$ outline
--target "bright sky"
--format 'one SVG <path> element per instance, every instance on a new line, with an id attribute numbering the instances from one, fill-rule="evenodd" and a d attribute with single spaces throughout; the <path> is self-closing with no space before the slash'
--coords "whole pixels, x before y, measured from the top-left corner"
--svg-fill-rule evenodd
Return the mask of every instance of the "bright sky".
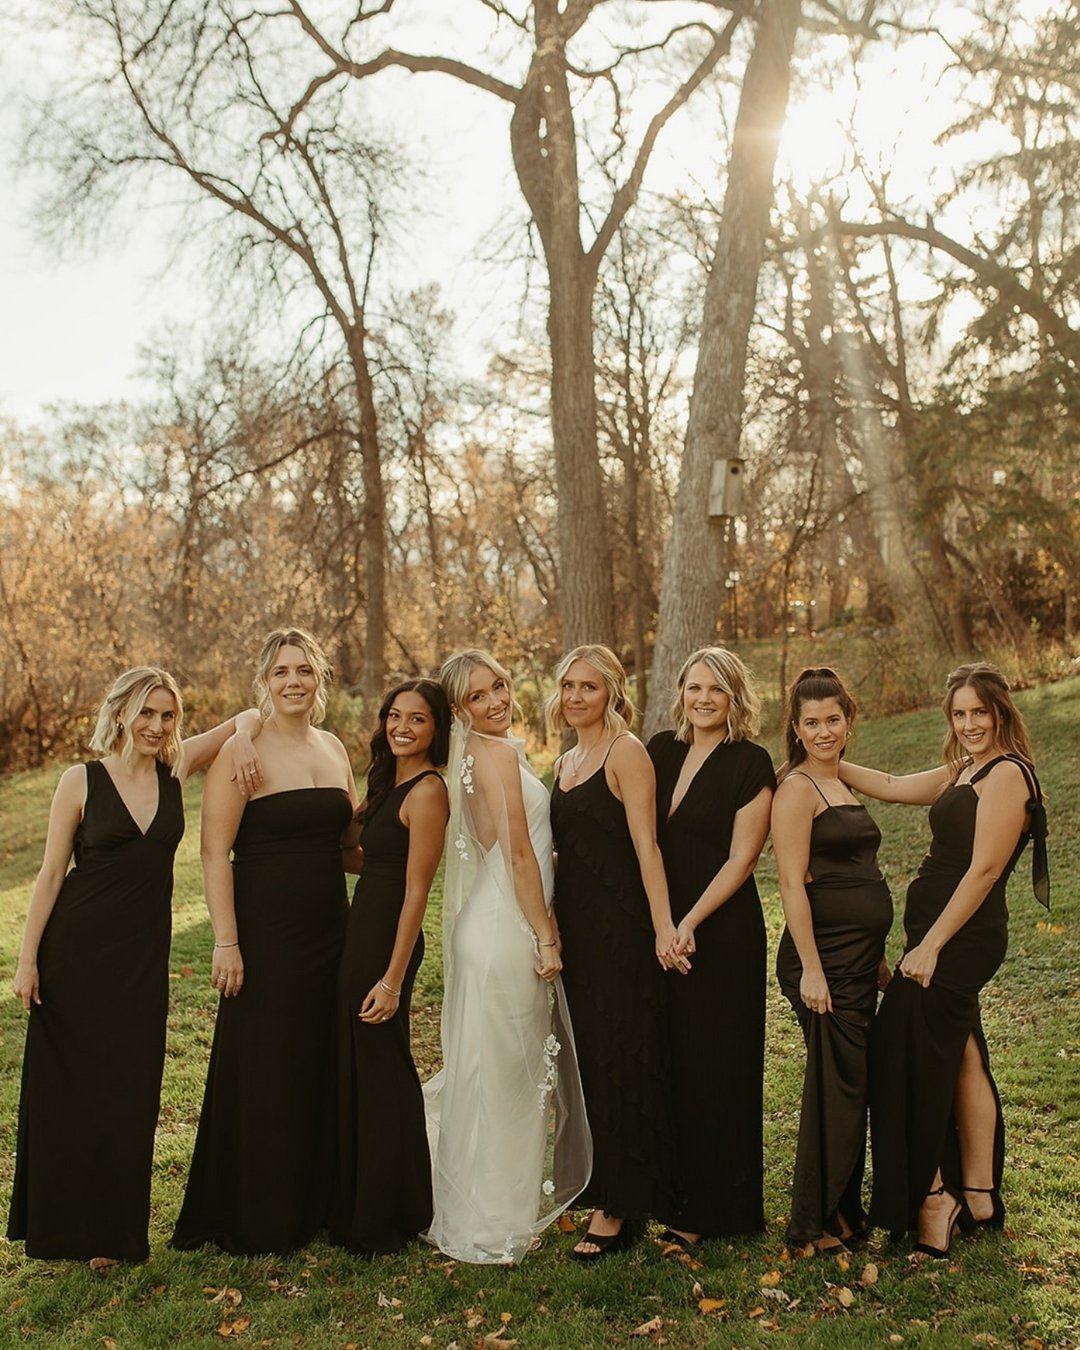
<path id="1" fill-rule="evenodd" d="M 199 313 L 191 276 L 169 267 L 168 220 L 149 212 L 100 253 L 59 262 L 39 244 L 32 223 L 33 182 L 15 174 L 9 157 L 0 167 L 7 190 L 0 193 L 0 413 L 26 426 L 54 401 L 98 402 L 137 395 L 138 350 L 166 320 L 185 322 Z M 426 135 L 432 154 L 447 165 L 433 218 L 409 223 L 417 233 L 408 253 L 418 271 L 416 285 L 435 278 L 443 283 L 446 303 L 460 314 L 460 339 L 476 364 L 491 336 L 499 279 L 476 260 L 477 246 L 499 218 L 501 201 L 522 209 L 509 168 L 503 107 L 479 93 L 447 101 L 445 83 L 415 76 L 408 84 L 415 126 L 425 123 L 418 99 L 438 100 L 439 115 Z M 895 197 L 926 190 L 928 142 L 945 117 L 950 92 L 938 86 L 941 43 L 928 39 L 908 44 L 900 57 L 882 48 L 872 49 L 858 89 L 850 75 L 803 95 L 790 114 L 780 163 L 802 189 L 827 172 L 851 167 L 843 119 L 854 105 L 853 125 L 870 154 L 890 166 Z M 702 114 L 691 107 L 669 129 L 658 148 L 652 183 L 669 188 L 701 174 Z M 25 50 L 6 42 L 0 60 L 0 87 L 15 92 L 25 88 L 25 71 L 35 69 Z M 10 96 L 0 108 L 0 144 L 10 151 L 16 141 L 16 113 Z M 862 210 L 854 195 L 850 210 Z"/>

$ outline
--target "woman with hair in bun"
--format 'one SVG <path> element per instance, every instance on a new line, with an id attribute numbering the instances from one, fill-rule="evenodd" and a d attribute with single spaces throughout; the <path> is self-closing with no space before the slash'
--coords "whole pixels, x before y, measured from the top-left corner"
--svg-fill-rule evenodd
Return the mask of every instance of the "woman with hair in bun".
<path id="1" fill-rule="evenodd" d="M 759 728 L 760 703 L 749 671 L 736 655 L 719 647 L 705 647 L 691 654 L 679 673 L 673 711 L 674 730 L 655 734 L 648 747 L 657 779 L 657 829 L 676 926 L 672 955 L 690 957 L 693 967 L 687 978 L 669 982 L 667 990 L 668 1036 L 676 1124 L 685 1194 L 681 1207 L 660 1212 L 667 1242 L 691 1246 L 702 1238 L 763 1230 L 762 1088 L 765 1033 L 766 931 L 753 873 L 766 838 L 775 779 L 769 754 L 752 740 Z M 701 1071 L 717 1055 L 723 1071 Z"/>
<path id="2" fill-rule="evenodd" d="M 785 720 L 787 770 L 772 807 L 772 835 L 786 923 L 777 954 L 777 978 L 801 1025 L 807 1052 L 788 1236 L 790 1245 L 814 1244 L 819 1252 L 841 1252 L 863 1236 L 866 1221 L 862 1200 L 867 1125 L 868 1051 L 879 985 L 888 981 L 883 952 L 893 916 L 891 897 L 876 860 L 881 836 L 875 822 L 840 779 L 840 764 L 855 723 L 856 701 L 834 670 L 825 667 L 803 670 L 789 689 Z"/>
<path id="3" fill-rule="evenodd" d="M 117 677 L 99 709 L 90 746 L 101 758 L 66 769 L 53 796 L 44 859 L 31 896 L 13 988 L 29 1013 L 8 1238 L 24 1239 L 29 1257 L 86 1260 L 97 1270 L 121 1260 L 142 1261 L 148 1255 L 151 1167 L 165 1049 L 174 854 L 184 831 L 182 788 L 188 774 L 212 761 L 235 730 L 235 761 L 222 762 L 222 774 L 249 784 L 262 781 L 250 738 L 260 722 L 254 708 L 201 735 L 182 741 L 183 702 L 174 676 L 157 667 L 135 667 Z"/>
<path id="4" fill-rule="evenodd" d="M 331 669 L 319 643 L 305 630 L 290 627 L 269 634 L 257 662 L 255 690 L 264 721 L 259 743 L 264 775 L 258 791 L 245 802 L 230 794 L 220 759 L 208 773 L 203 802 L 201 847 L 206 900 L 214 933 L 212 981 L 220 996 L 204 1098 L 183 1204 L 171 1245 L 184 1251 L 211 1243 L 232 1254 L 286 1253 L 308 1243 L 326 1224 L 335 1173 L 336 1109 L 335 1018 L 338 970 L 348 909 L 341 849 L 358 802 L 347 752 L 336 736 L 317 728 L 325 714 Z"/>
<path id="5" fill-rule="evenodd" d="M 561 963 L 551 907 L 553 862 L 547 791 L 526 760 L 523 742 L 510 733 L 515 706 L 510 675 L 490 654 L 472 647 L 449 657 L 439 673 L 453 712 L 449 776 L 450 820 L 443 907 L 444 994 L 441 1029 L 443 1068 L 424 1087 L 432 1161 L 433 1219 L 424 1237 L 450 1257 L 482 1265 L 520 1262 L 542 1232 L 580 1192 L 589 1174 L 591 1149 L 574 1046 L 559 975 Z"/>
<path id="6" fill-rule="evenodd" d="M 577 1040 L 583 1088 L 594 1144 L 593 1174 L 579 1202 L 592 1208 L 588 1229 L 571 1254 L 587 1262 L 627 1247 L 635 1227 L 648 1216 L 672 1212 L 676 1203 L 676 1146 L 663 1034 L 664 970 L 689 971 L 690 957 L 677 951 L 664 865 L 656 839 L 655 774 L 645 747 L 629 730 L 634 715 L 621 662 L 608 647 L 588 644 L 574 649 L 561 659 L 555 673 L 555 691 L 547 703 L 548 721 L 556 731 L 574 730 L 578 741 L 556 763 L 551 815 L 558 860 L 554 908 L 562 938 L 563 976 Z"/>
<path id="7" fill-rule="evenodd" d="M 350 912 L 339 979 L 339 1099 L 338 1172 L 329 1228 L 331 1241 L 363 1256 L 396 1251 L 430 1225 L 432 1217 L 431 1169 L 421 1085 L 411 1053 L 409 1017 L 413 984 L 424 954 L 423 922 L 428 896 L 442 853 L 449 811 L 446 786 L 438 770 L 448 760 L 451 714 L 445 692 L 436 680 L 419 678 L 398 683 L 384 698 L 371 744 L 366 796 L 359 811 L 359 858 L 346 858 L 346 867 L 361 869 Z"/>
<path id="8" fill-rule="evenodd" d="M 872 1045 L 870 1096 L 873 1179 L 870 1221 L 894 1231 L 915 1230 L 915 1250 L 934 1257 L 947 1257 L 956 1227 L 1001 1228 L 1005 1215 L 1000 1193 L 1004 1154 L 1003 1120 L 980 1017 L 979 993 L 1004 960 L 1008 942 L 1007 882 L 1030 836 L 1033 840 L 1033 889 L 1041 903 L 1050 903 L 1045 847 L 1045 814 L 1026 727 L 1002 674 L 994 666 L 980 662 L 961 666 L 948 676 L 942 707 L 947 723 L 941 767 L 898 777 L 843 762 L 840 777 L 857 791 L 887 801 L 930 806 L 931 846 L 907 892 L 904 916 L 905 950 L 877 1014 Z"/>

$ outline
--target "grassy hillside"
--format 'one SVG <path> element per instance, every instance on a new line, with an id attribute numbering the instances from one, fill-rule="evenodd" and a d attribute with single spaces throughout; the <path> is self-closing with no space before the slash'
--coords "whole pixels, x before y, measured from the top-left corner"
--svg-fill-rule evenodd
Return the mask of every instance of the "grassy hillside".
<path id="1" fill-rule="evenodd" d="M 178 858 L 169 1045 L 155 1172 L 151 1260 L 144 1266 L 118 1268 L 104 1279 L 69 1264 L 25 1261 L 21 1246 L 0 1244 L 0 1346 L 209 1347 L 230 1339 L 254 1347 L 467 1347 L 516 1343 L 523 1350 L 665 1343 L 673 1347 L 934 1345 L 1080 1346 L 1080 864 L 1080 679 L 1028 691 L 1020 699 L 1039 750 L 1039 773 L 1050 800 L 1053 913 L 1048 917 L 1030 896 L 1026 855 L 1010 888 L 1011 944 L 1006 963 L 984 997 L 984 1020 L 1007 1120 L 1006 1233 L 957 1242 L 952 1261 L 916 1266 L 881 1234 L 846 1265 L 833 1258 L 803 1259 L 785 1251 L 783 1243 L 803 1056 L 793 1017 L 770 985 L 766 1088 L 766 1235 L 754 1241 L 709 1243 L 692 1265 L 648 1242 L 590 1269 L 567 1260 L 572 1235 L 554 1232 L 516 1269 L 475 1268 L 449 1262 L 420 1245 L 399 1256 L 362 1264 L 318 1243 L 298 1256 L 250 1261 L 213 1254 L 175 1254 L 164 1247 L 181 1200 L 212 1031 L 214 999 L 208 985 L 210 934 L 203 907 L 197 856 L 198 783 L 188 789 L 189 832 Z M 58 768 L 0 779 L 0 971 L 8 988 Z M 932 763 L 941 739 L 941 714 L 920 711 L 860 726 L 851 758 L 901 771 Z M 24 1014 L 11 997 L 0 1003 L 0 1203 L 5 1207 L 12 1174 Z M 884 835 L 883 861 L 898 904 L 928 839 L 924 811 L 874 807 Z M 422 972 L 414 1021 L 418 1057 L 428 1070 L 437 1062 L 440 933 L 437 896 L 427 923 L 429 954 Z M 767 852 L 759 872 L 773 948 L 782 928 L 774 868 Z M 702 1074 L 724 1074 L 722 1046 Z M 698 1305 L 702 1296 L 721 1302 L 705 1314 Z M 123 1091 L 123 1064 L 116 1065 L 116 1088 Z"/>

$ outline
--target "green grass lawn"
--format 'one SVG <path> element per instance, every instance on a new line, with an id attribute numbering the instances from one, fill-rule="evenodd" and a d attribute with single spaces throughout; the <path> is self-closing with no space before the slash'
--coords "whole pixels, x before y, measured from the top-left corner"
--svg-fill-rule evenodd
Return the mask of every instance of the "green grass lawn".
<path id="1" fill-rule="evenodd" d="M 1080 787 L 1080 678 L 1028 691 L 1020 699 L 1039 751 L 1040 776 L 1049 799 L 1054 912 L 1048 917 L 1030 896 L 1028 854 L 1010 888 L 1012 914 L 1010 956 L 984 996 L 984 1020 L 1006 1117 L 1006 1232 L 957 1242 L 951 1260 L 915 1265 L 881 1233 L 846 1265 L 834 1258 L 804 1259 L 784 1251 L 784 1237 L 803 1057 L 794 1017 L 770 984 L 765 1096 L 767 1234 L 754 1240 L 709 1242 L 693 1265 L 648 1241 L 590 1268 L 567 1259 L 573 1236 L 556 1230 L 517 1268 L 472 1267 L 448 1261 L 419 1243 L 404 1254 L 363 1264 L 321 1243 L 290 1258 L 238 1259 L 211 1252 L 178 1255 L 164 1246 L 181 1202 L 212 1032 L 215 1000 L 208 983 L 210 932 L 203 907 L 197 853 L 198 783 L 188 789 L 189 832 L 178 857 L 168 1054 L 153 1183 L 152 1256 L 145 1266 L 119 1266 L 104 1278 L 74 1264 L 25 1261 L 20 1244 L 0 1244 L 0 1346 L 206 1347 L 234 1341 L 246 1346 L 470 1350 L 517 1343 L 521 1350 L 661 1344 L 680 1348 L 782 1345 L 845 1346 L 1080 1346 Z M 25 909 L 40 854 L 55 769 L 0 779 L 0 973 L 9 988 Z M 860 726 L 851 758 L 901 771 L 932 763 L 943 730 L 940 712 L 918 712 Z M 15 1120 L 25 1014 L 10 996 L 0 1004 L 0 1200 L 5 1211 L 14 1164 Z M 898 904 L 928 839 L 924 811 L 907 808 L 873 808 L 884 833 L 883 862 Z M 413 1012 L 417 1056 L 425 1073 L 436 1065 L 441 984 L 438 897 L 427 923 L 428 947 Z M 768 852 L 758 872 L 774 948 L 782 925 L 774 869 Z M 722 1049 L 701 1073 L 724 1074 Z M 124 1065 L 116 1065 L 116 1091 L 123 1091 Z"/>

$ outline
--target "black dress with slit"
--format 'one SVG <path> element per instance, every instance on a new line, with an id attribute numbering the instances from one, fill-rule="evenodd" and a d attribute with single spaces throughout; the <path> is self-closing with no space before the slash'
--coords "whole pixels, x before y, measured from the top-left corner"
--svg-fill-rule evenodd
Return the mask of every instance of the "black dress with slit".
<path id="1" fill-rule="evenodd" d="M 680 1163 L 685 1181 L 682 1205 L 657 1214 L 665 1225 L 709 1237 L 763 1231 L 763 1075 L 766 1005 L 766 929 L 753 875 L 722 905 L 697 926 L 690 974 L 666 976 L 667 1043 Z M 766 789 L 776 788 L 770 757 L 762 747 L 749 741 L 723 742 L 704 760 L 675 809 L 671 809 L 673 794 L 690 746 L 666 730 L 651 738 L 648 748 L 657 774 L 657 834 L 667 877 L 673 920 L 679 924 L 729 858 L 736 813 Z"/>
<path id="2" fill-rule="evenodd" d="M 807 1051 L 788 1237 L 790 1243 L 803 1245 L 829 1234 L 841 1236 L 840 1213 L 854 1234 L 865 1228 L 862 1188 L 866 1150 L 868 1095 L 868 1055 L 877 997 L 877 977 L 893 915 L 892 898 L 876 861 L 881 832 L 862 804 L 829 805 L 812 821 L 808 870 L 812 879 L 806 884 L 815 941 L 832 1002 L 832 1013 L 816 1013 L 807 1008 L 799 995 L 803 967 L 791 935 L 785 927 L 778 949 L 776 967 L 781 990 L 791 1003 L 803 1033 Z"/>
<path id="3" fill-rule="evenodd" d="M 212 1243 L 233 1254 L 285 1253 L 307 1244 L 326 1224 L 335 1170 L 336 1118 L 336 992 L 348 908 L 339 839 L 352 817 L 349 797 L 342 788 L 316 787 L 279 792 L 247 802 L 233 848 L 234 902 L 245 979 L 239 995 L 220 999 L 205 1094 L 183 1206 L 171 1241 L 174 1248 L 189 1249 Z"/>
<path id="4" fill-rule="evenodd" d="M 650 911 L 622 802 L 611 792 L 603 766 L 577 786 L 565 791 L 555 779 L 551 802 L 551 821 L 558 860 L 553 903 L 562 943 L 562 979 L 572 1022 L 585 1105 L 593 1140 L 593 1167 L 590 1181 L 576 1203 L 629 1220 L 671 1211 L 677 1192 L 677 1157 L 664 1042 L 665 976 L 657 961 Z"/>
<path id="5" fill-rule="evenodd" d="M 87 791 L 83 817 L 74 837 L 74 867 L 65 877 L 38 949 L 41 1005 L 32 1005 L 27 1032 L 19 1112 L 17 1158 L 8 1229 L 9 1239 L 25 1239 L 27 1255 L 38 1258 L 86 1260 L 98 1256 L 137 1261 L 147 1257 L 152 1156 L 165 1051 L 174 854 L 184 832 L 181 787 L 166 765 L 157 763 L 158 809 L 145 834 L 136 825 L 103 763 L 86 764 Z"/>
<path id="6" fill-rule="evenodd" d="M 996 1114 L 993 1154 L 993 1186 L 1000 1186 L 1004 1157 L 1004 1125 L 980 1018 L 979 993 L 1000 967 L 1008 945 L 1007 882 L 1030 836 L 1022 832 L 1009 861 L 975 912 L 942 948 L 929 987 L 897 975 L 887 987 L 875 1022 L 871 1060 L 870 1101 L 873 1177 L 870 1222 L 894 1231 L 916 1228 L 919 1209 L 940 1166 L 944 1185 L 958 1195 L 963 1184 L 952 1101 L 968 1036 L 973 1036 L 993 1092 Z M 907 892 L 904 920 L 907 952 L 919 944 L 949 901 L 972 861 L 978 798 L 975 787 L 1005 756 L 982 767 L 966 784 L 948 786 L 929 809 L 932 844 Z"/>
<path id="7" fill-rule="evenodd" d="M 397 1011 L 385 1024 L 364 1023 L 357 1014 L 366 997 L 385 973 L 394 947 L 405 893 L 410 834 L 399 814 L 408 793 L 426 776 L 441 777 L 430 769 L 393 788 L 364 824 L 361 835 L 363 865 L 350 912 L 338 987 L 339 1069 L 338 1166 L 329 1228 L 331 1242 L 362 1255 L 396 1251 L 429 1227 L 433 1216 L 431 1167 L 422 1090 L 410 1047 L 410 1007 L 414 981 L 424 955 L 424 933 L 420 931 L 403 980 Z"/>

